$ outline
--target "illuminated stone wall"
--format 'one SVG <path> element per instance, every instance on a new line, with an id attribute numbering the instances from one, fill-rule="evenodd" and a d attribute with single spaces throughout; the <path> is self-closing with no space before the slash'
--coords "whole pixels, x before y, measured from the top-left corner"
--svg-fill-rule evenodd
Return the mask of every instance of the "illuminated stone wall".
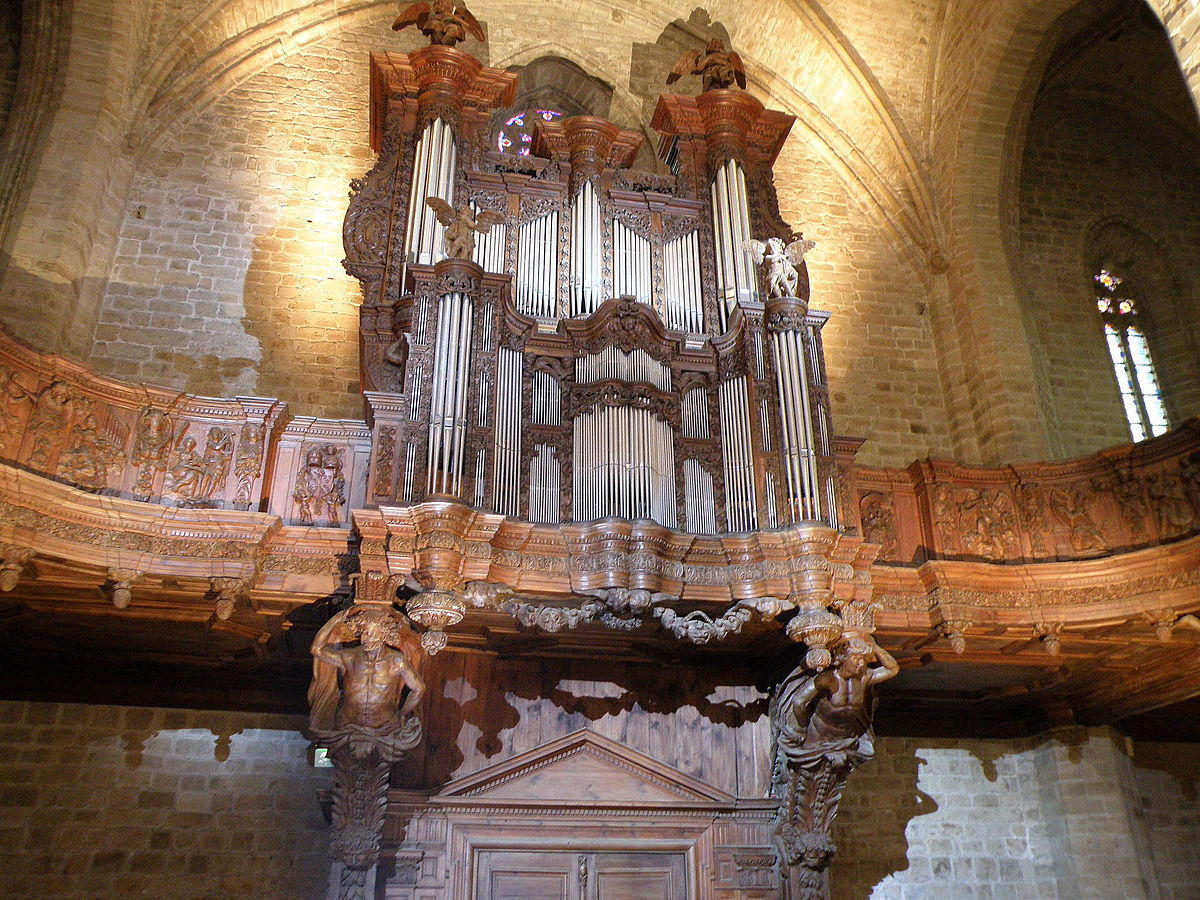
<path id="1" fill-rule="evenodd" d="M 36 72 L 9 120 L 38 123 L 34 150 L 21 156 L 19 184 L 0 215 L 0 320 L 35 345 L 92 361 L 113 375 L 208 393 L 280 395 L 299 413 L 358 417 L 354 283 L 341 272 L 339 226 L 348 180 L 366 170 L 366 51 L 415 48 L 421 39 L 389 31 L 395 4 L 273 0 L 179 3 L 27 0 L 26 18 L 49 29 L 50 11 L 69 19 Z M 928 454 L 988 463 L 1044 458 L 1107 442 L 1113 425 L 1094 418 L 1084 429 L 1064 416 L 1048 359 L 1028 314 L 1010 226 L 1016 219 L 1021 151 L 1049 40 L 1072 0 L 934 3 L 930 0 L 828 0 L 823 4 L 763 0 L 751 22 L 734 0 L 698 7 L 646 0 L 571 6 L 478 0 L 474 9 L 489 31 L 487 46 L 466 45 L 494 65 L 521 65 L 548 54 L 563 56 L 613 88 L 611 117 L 644 131 L 661 69 L 684 42 L 709 33 L 727 33 L 746 59 L 753 93 L 799 118 L 778 170 L 785 216 L 820 244 L 811 261 L 817 305 L 836 313 L 828 335 L 838 430 L 869 437 L 863 461 L 898 465 Z M 1193 91 L 1199 83 L 1195 10 L 1182 0 L 1155 0 Z"/>
<path id="2" fill-rule="evenodd" d="M 1128 441 L 1130 434 L 1106 349 L 1092 276 L 1100 258 L 1110 258 L 1138 304 L 1140 327 L 1146 332 L 1167 406 L 1175 424 L 1200 411 L 1200 342 L 1200 163 L 1200 128 L 1189 96 L 1175 72 L 1176 62 L 1160 25 L 1147 14 L 1127 13 L 1111 23 L 1112 34 L 1087 43 L 1068 36 L 1052 60 L 1031 115 L 1021 167 L 1017 260 L 1024 307 L 1056 457 L 1069 458 Z"/>

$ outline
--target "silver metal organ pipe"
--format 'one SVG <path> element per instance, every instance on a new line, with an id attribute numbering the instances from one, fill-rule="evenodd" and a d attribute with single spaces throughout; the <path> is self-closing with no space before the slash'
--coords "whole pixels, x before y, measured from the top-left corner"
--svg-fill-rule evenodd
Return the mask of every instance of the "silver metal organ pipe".
<path id="1" fill-rule="evenodd" d="M 471 349 L 474 318 L 473 314 L 474 306 L 469 296 L 464 294 L 460 298 L 462 314 L 459 348 L 459 374 L 457 380 L 457 393 L 454 424 L 455 441 L 454 464 L 454 483 L 453 492 L 457 495 L 461 495 L 463 470 L 465 455 L 465 440 L 468 423 L 468 413 L 467 409 L 469 393 L 468 379 L 470 370 Z"/>
<path id="2" fill-rule="evenodd" d="M 720 313 L 720 326 L 723 333 L 728 326 L 729 311 L 732 307 L 731 298 L 736 298 L 736 289 L 734 285 L 728 246 L 727 195 L 723 169 L 718 172 L 711 189 L 714 236 L 716 247 L 718 305 Z"/>
<path id="3" fill-rule="evenodd" d="M 749 204 L 744 171 L 736 161 L 730 160 L 728 164 L 732 174 L 732 182 L 735 216 L 734 220 L 735 228 L 732 248 L 738 272 L 738 298 L 748 300 L 755 294 L 756 281 L 749 253 L 745 248 L 746 242 L 750 240 Z"/>
<path id="4" fill-rule="evenodd" d="M 749 425 L 749 414 L 745 375 L 721 383 L 719 387 L 719 400 L 721 408 L 721 433 L 727 497 L 726 501 L 729 531 L 746 531 L 757 527 L 757 515 Z"/>
<path id="5" fill-rule="evenodd" d="M 486 452 L 484 448 L 480 447 L 476 460 L 474 479 L 474 496 L 473 505 L 477 508 L 483 507 L 484 503 L 484 484 L 486 457 Z"/>
<path id="6" fill-rule="evenodd" d="M 794 521 L 813 520 L 820 518 L 820 492 L 813 438 L 813 427 L 806 371 L 806 352 L 801 337 L 796 331 L 786 330 L 773 334 L 777 363 L 777 381 L 780 387 L 780 411 L 784 434 L 785 446 L 781 448 L 788 477 L 788 500 Z"/>
<path id="7" fill-rule="evenodd" d="M 496 512 L 516 517 L 519 507 L 519 468 L 521 433 L 520 421 L 522 353 L 505 347 L 500 347 L 497 358 L 496 418 L 494 445 L 492 504 Z"/>
<path id="8" fill-rule="evenodd" d="M 414 498 L 414 486 L 416 462 L 416 443 L 410 440 L 406 445 L 405 452 L 405 473 L 403 493 L 403 500 L 410 503 Z"/>
<path id="9" fill-rule="evenodd" d="M 804 354 L 797 341 L 797 334 L 793 331 L 783 332 L 789 360 L 789 376 L 793 382 L 794 404 L 791 413 L 797 437 L 796 456 L 800 472 L 801 493 L 794 500 L 797 520 L 812 518 L 811 504 L 815 498 L 816 482 L 808 464 L 812 456 L 812 443 L 811 420 L 807 406 L 807 391 Z"/>
<path id="10" fill-rule="evenodd" d="M 443 398 L 445 386 L 445 378 L 444 373 L 447 367 L 447 353 L 439 351 L 447 346 L 450 313 L 444 297 L 438 308 L 433 367 L 431 382 L 431 398 L 429 418 L 427 469 L 427 492 L 436 492 L 435 481 L 441 455 L 440 448 L 442 437 L 442 430 L 440 426 L 440 414 L 443 407 Z"/>

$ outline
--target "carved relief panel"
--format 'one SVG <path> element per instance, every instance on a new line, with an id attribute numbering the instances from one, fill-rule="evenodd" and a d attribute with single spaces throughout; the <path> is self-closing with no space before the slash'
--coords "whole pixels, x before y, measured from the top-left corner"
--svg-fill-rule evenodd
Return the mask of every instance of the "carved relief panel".
<path id="1" fill-rule="evenodd" d="M 363 423 L 346 420 L 322 420 L 309 417 L 297 417 L 289 422 L 280 434 L 269 498 L 269 511 L 281 516 L 287 524 L 350 528 L 349 510 L 366 506 L 368 480 L 371 466 L 371 433 Z"/>

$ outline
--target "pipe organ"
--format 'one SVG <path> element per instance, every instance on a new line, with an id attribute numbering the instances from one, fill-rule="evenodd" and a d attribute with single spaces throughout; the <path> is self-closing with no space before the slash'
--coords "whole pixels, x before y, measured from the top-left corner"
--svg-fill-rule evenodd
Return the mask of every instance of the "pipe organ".
<path id="1" fill-rule="evenodd" d="M 631 168 L 643 137 L 595 116 L 538 121 L 530 157 L 491 152 L 490 116 L 512 102 L 516 75 L 488 68 L 454 48 L 431 46 L 413 54 L 372 54 L 372 124 L 379 163 L 353 192 L 346 224 L 347 269 L 363 281 L 362 360 L 373 429 L 390 431 L 371 467 L 370 502 L 407 505 L 438 497 L 539 524 L 642 518 L 694 534 L 754 531 L 808 521 L 836 524 L 838 502 L 821 343 L 825 314 L 809 310 L 807 274 L 802 265 L 797 297 L 769 297 L 746 247 L 749 238 L 792 237 L 777 210 L 770 171 L 793 120 L 735 89 L 661 98 L 652 126 L 660 135 L 661 174 Z M 425 201 L 432 197 L 504 220 L 477 237 L 469 258 L 447 258 L 445 231 Z"/>

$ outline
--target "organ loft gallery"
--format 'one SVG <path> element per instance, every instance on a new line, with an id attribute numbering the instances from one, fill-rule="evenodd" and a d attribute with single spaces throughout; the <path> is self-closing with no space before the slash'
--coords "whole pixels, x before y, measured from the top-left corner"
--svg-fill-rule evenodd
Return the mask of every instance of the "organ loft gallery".
<path id="1" fill-rule="evenodd" d="M 1196 900 L 1200 885 L 1200 11 L 1189 0 L 713 0 L 573 0 L 12 0 L 0 14 L 0 886 L 4 898 L 241 897 L 268 900 Z"/>

